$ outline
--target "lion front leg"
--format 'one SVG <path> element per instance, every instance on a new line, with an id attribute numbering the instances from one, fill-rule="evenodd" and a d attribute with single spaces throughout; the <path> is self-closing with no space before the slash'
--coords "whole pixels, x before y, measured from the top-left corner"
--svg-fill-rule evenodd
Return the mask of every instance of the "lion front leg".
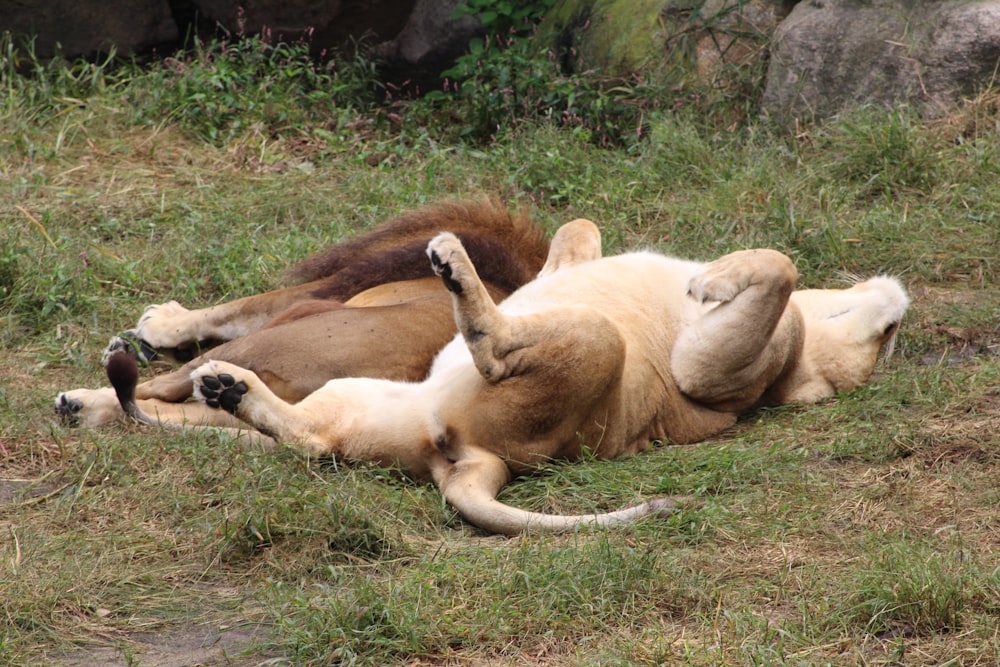
<path id="1" fill-rule="evenodd" d="M 752 406 L 795 357 L 802 344 L 803 330 L 800 313 L 787 305 L 798 275 L 792 261 L 782 253 L 772 250 L 759 249 L 731 253 L 707 264 L 689 280 L 688 295 L 691 300 L 685 320 L 671 354 L 671 372 L 680 389 L 692 398 L 728 411 L 739 411 Z"/>
<path id="2" fill-rule="evenodd" d="M 276 441 L 293 447 L 311 456 L 367 461 L 387 466 L 396 466 L 418 479 L 430 479 L 432 466 L 443 465 L 444 459 L 436 448 L 431 434 L 436 424 L 432 407 L 434 396 L 424 390 L 424 385 L 367 378 L 343 378 L 330 381 L 295 404 L 288 403 L 272 392 L 255 373 L 229 363 L 212 359 L 191 373 L 196 395 L 208 405 L 228 412 Z"/>
<path id="3" fill-rule="evenodd" d="M 103 352 L 102 361 L 106 362 L 113 355 L 119 352 L 127 352 L 140 363 L 149 363 L 165 356 L 181 362 L 190 360 L 196 353 L 201 344 L 210 340 L 219 340 L 206 333 L 206 313 L 212 309 L 190 310 L 182 306 L 176 300 L 147 306 L 135 327 L 111 338 Z"/>
<path id="4" fill-rule="evenodd" d="M 98 389 L 76 389 L 58 393 L 55 402 L 55 411 L 61 422 L 69 426 L 79 426 L 92 427 L 105 425 L 125 418 L 125 414 L 121 407 L 113 389 L 109 387 Z"/>
<path id="5" fill-rule="evenodd" d="M 261 328 L 287 309 L 290 305 L 308 298 L 316 286 L 315 282 L 259 294 L 201 309 L 190 310 L 173 301 L 149 306 L 145 309 L 135 328 L 122 336 L 134 340 L 136 345 L 153 350 L 187 350 L 207 341 L 220 342 L 236 339 Z"/>

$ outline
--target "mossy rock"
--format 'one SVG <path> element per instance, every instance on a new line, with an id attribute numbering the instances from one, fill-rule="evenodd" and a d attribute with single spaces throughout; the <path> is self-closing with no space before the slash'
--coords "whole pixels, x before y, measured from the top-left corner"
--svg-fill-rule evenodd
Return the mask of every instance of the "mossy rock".
<path id="1" fill-rule="evenodd" d="M 775 0 L 559 0 L 546 15 L 546 21 L 554 34 L 555 45 L 561 53 L 572 47 L 564 63 L 568 71 L 596 70 L 610 76 L 626 76 L 635 72 L 652 73 L 680 78 L 699 73 L 699 61 L 705 59 L 705 48 L 697 40 L 717 45 L 721 52 L 708 59 L 714 62 L 728 60 L 728 46 L 735 38 L 768 39 L 779 19 L 781 3 Z"/>
<path id="2" fill-rule="evenodd" d="M 569 63 L 574 71 L 594 69 L 610 75 L 618 75 L 655 66 L 662 61 L 666 46 L 660 19 L 664 4 L 662 0 L 587 0 L 581 1 L 563 0 L 556 4 L 546 17 L 556 32 L 559 46 L 571 47 L 576 51 Z"/>

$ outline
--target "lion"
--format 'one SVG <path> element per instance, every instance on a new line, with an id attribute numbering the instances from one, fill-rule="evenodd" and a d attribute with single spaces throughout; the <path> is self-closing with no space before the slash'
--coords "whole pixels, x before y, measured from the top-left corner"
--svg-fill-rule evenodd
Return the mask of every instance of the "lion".
<path id="1" fill-rule="evenodd" d="M 192 370 L 195 397 L 266 435 L 310 456 L 365 461 L 399 468 L 415 479 L 432 481 L 461 516 L 483 530 L 506 535 L 620 525 L 648 515 L 673 511 L 676 499 L 660 498 L 616 512 L 572 516 L 531 512 L 499 502 L 496 495 L 510 480 L 552 460 L 576 461 L 585 455 L 608 459 L 639 453 L 655 440 L 688 443 L 704 439 L 733 425 L 740 414 L 761 406 L 817 401 L 860 385 L 869 379 L 883 348 L 890 353 L 909 299 L 899 280 L 881 275 L 843 289 L 794 289 L 799 274 L 788 256 L 770 249 L 739 250 L 704 264 L 646 251 L 601 258 L 600 235 L 593 222 L 578 219 L 557 230 L 541 275 L 497 304 L 460 239 L 449 231 L 438 235 L 426 246 L 431 265 L 450 296 L 459 333 L 437 354 L 427 378 L 417 382 L 359 377 L 333 379 L 295 404 L 283 399 L 254 371 L 214 358 Z"/>
<path id="2" fill-rule="evenodd" d="M 428 268 L 422 252 L 430 238 L 444 229 L 456 229 L 478 264 L 485 267 L 483 279 L 494 298 L 502 298 L 537 275 L 546 260 L 549 246 L 543 231 L 524 210 L 515 212 L 494 198 L 441 202 L 403 213 L 368 232 L 328 248 L 291 268 L 287 274 L 292 286 L 198 310 L 187 310 L 175 301 L 147 307 L 134 330 L 112 339 L 104 358 L 118 350 L 128 351 L 144 362 L 160 357 L 188 362 L 184 366 L 134 387 L 141 409 L 165 423 L 190 423 L 245 429 L 237 420 L 188 400 L 192 394 L 191 371 L 212 358 L 254 370 L 279 397 L 296 402 L 335 377 L 364 376 L 416 381 L 425 378 L 435 354 L 456 334 L 450 300 Z M 100 426 L 126 417 L 112 388 L 62 391 L 56 398 L 56 413 L 70 425 Z"/>

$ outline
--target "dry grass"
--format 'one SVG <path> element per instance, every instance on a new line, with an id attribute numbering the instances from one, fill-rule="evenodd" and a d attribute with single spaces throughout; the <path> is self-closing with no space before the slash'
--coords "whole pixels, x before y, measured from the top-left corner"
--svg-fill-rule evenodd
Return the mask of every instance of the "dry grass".
<path id="1" fill-rule="evenodd" d="M 995 109 L 973 104 L 967 118 L 929 128 L 897 116 L 862 115 L 792 138 L 757 127 L 726 135 L 666 114 L 649 120 L 654 142 L 602 151 L 564 130 L 527 126 L 488 146 L 444 145 L 418 127 L 379 132 L 364 124 L 346 140 L 321 123 L 281 129 L 251 127 L 226 142 L 205 143 L 171 123 L 143 124 L 116 94 L 97 94 L 83 105 L 68 102 L 25 123 L 7 114 L 0 125 L 0 194 L 9 205 L 0 210 L 0 662 L 6 664 L 354 664 L 466 665 L 997 664 L 1000 575 L 996 567 L 1000 530 L 1000 363 L 998 158 Z M 509 540 L 480 535 L 454 515 L 436 491 L 382 470 L 307 462 L 285 452 L 262 454 L 217 437 L 182 435 L 124 424 L 87 432 L 60 426 L 50 408 L 57 390 L 103 384 L 98 359 L 107 337 L 133 324 L 144 305 L 173 298 L 195 307 L 268 288 L 286 265 L 316 248 L 428 200 L 485 191 L 532 204 L 544 226 L 583 215 L 601 222 L 609 249 L 647 245 L 700 258 L 751 245 L 775 246 L 795 256 L 807 284 L 836 283 L 844 274 L 899 273 L 915 298 L 894 356 L 865 387 L 816 406 L 756 412 L 713 441 L 685 447 L 659 446 L 634 459 L 553 467 L 504 491 L 510 503 L 569 511 L 618 506 L 661 493 L 696 493 L 704 502 L 673 517 L 607 533 Z M 872 150 L 887 168 L 871 175 Z M 952 127 L 964 127 L 961 143 L 949 139 Z"/>

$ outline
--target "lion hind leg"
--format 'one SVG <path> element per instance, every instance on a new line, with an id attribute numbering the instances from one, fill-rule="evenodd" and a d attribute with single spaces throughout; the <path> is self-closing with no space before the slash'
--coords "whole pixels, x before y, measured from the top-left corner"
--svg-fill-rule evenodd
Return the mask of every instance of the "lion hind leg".
<path id="1" fill-rule="evenodd" d="M 435 273 L 441 277 L 453 300 L 455 321 L 473 359 L 473 363 L 483 378 L 492 383 L 496 383 L 517 373 L 519 363 L 526 349 L 535 342 L 538 332 L 532 331 L 523 318 L 510 318 L 501 313 L 478 276 L 476 270 L 459 239 L 451 233 L 442 233 L 430 241 L 427 251 Z"/>
<path id="2" fill-rule="evenodd" d="M 602 249 L 600 231 L 592 221 L 584 219 L 577 219 L 561 226 L 557 231 L 552 240 L 546 261 L 538 276 L 542 277 L 570 266 L 600 258 L 602 254 Z"/>
<path id="3" fill-rule="evenodd" d="M 138 368 L 135 358 L 128 353 L 118 352 L 110 357 L 106 365 L 106 371 L 122 413 L 141 423 L 157 426 L 172 430 L 195 431 L 208 431 L 226 433 L 238 440 L 248 443 L 260 444 L 268 448 L 274 444 L 272 439 L 258 432 L 247 429 L 245 425 L 233 416 L 217 410 L 212 410 L 204 404 L 191 402 L 169 402 L 157 398 L 137 399 Z"/>
<path id="4" fill-rule="evenodd" d="M 694 302 L 692 309 L 695 314 L 683 325 L 671 354 L 671 373 L 683 392 L 698 400 L 738 411 L 752 405 L 792 358 L 801 342 L 801 321 L 796 310 L 787 308 L 798 274 L 790 259 L 778 251 L 761 249 L 733 252 L 709 263 L 690 279 L 688 294 Z"/>
<path id="5" fill-rule="evenodd" d="M 577 515 L 560 515 L 539 513 L 513 507 L 497 500 L 497 494 L 511 479 L 510 471 L 502 459 L 482 450 L 469 448 L 464 451 L 461 459 L 448 467 L 435 471 L 435 479 L 445 498 L 467 521 L 489 532 L 511 536 L 528 533 L 558 533 L 584 529 L 610 527 L 628 524 L 646 516 L 665 516 L 671 514 L 688 498 L 661 498 L 613 512 Z"/>
<path id="6" fill-rule="evenodd" d="M 253 372 L 230 363 L 212 359 L 192 372 L 195 395 L 209 406 L 229 413 L 261 432 L 310 456 L 369 461 L 385 465 L 397 465 L 416 478 L 429 479 L 429 457 L 443 458 L 434 448 L 429 432 L 430 411 L 422 397 L 422 385 L 369 378 L 342 378 L 332 380 L 293 405 L 277 395 Z"/>
<path id="7" fill-rule="evenodd" d="M 177 403 L 166 402 L 155 399 L 136 400 L 136 410 L 132 411 L 131 416 L 141 422 L 171 430 L 193 433 L 220 433 L 242 443 L 261 446 L 265 450 L 272 450 L 276 443 L 272 437 L 251 428 L 247 424 L 224 412 L 212 409 L 204 404 L 195 402 Z"/>
<path id="8" fill-rule="evenodd" d="M 430 241 L 427 250 L 434 272 L 442 278 L 445 286 L 452 294 L 455 311 L 455 321 L 473 357 L 474 364 L 484 378 L 493 383 L 509 375 L 509 370 L 504 362 L 513 339 L 508 320 L 502 315 L 483 284 L 459 239 L 451 233 L 442 233 Z"/>

